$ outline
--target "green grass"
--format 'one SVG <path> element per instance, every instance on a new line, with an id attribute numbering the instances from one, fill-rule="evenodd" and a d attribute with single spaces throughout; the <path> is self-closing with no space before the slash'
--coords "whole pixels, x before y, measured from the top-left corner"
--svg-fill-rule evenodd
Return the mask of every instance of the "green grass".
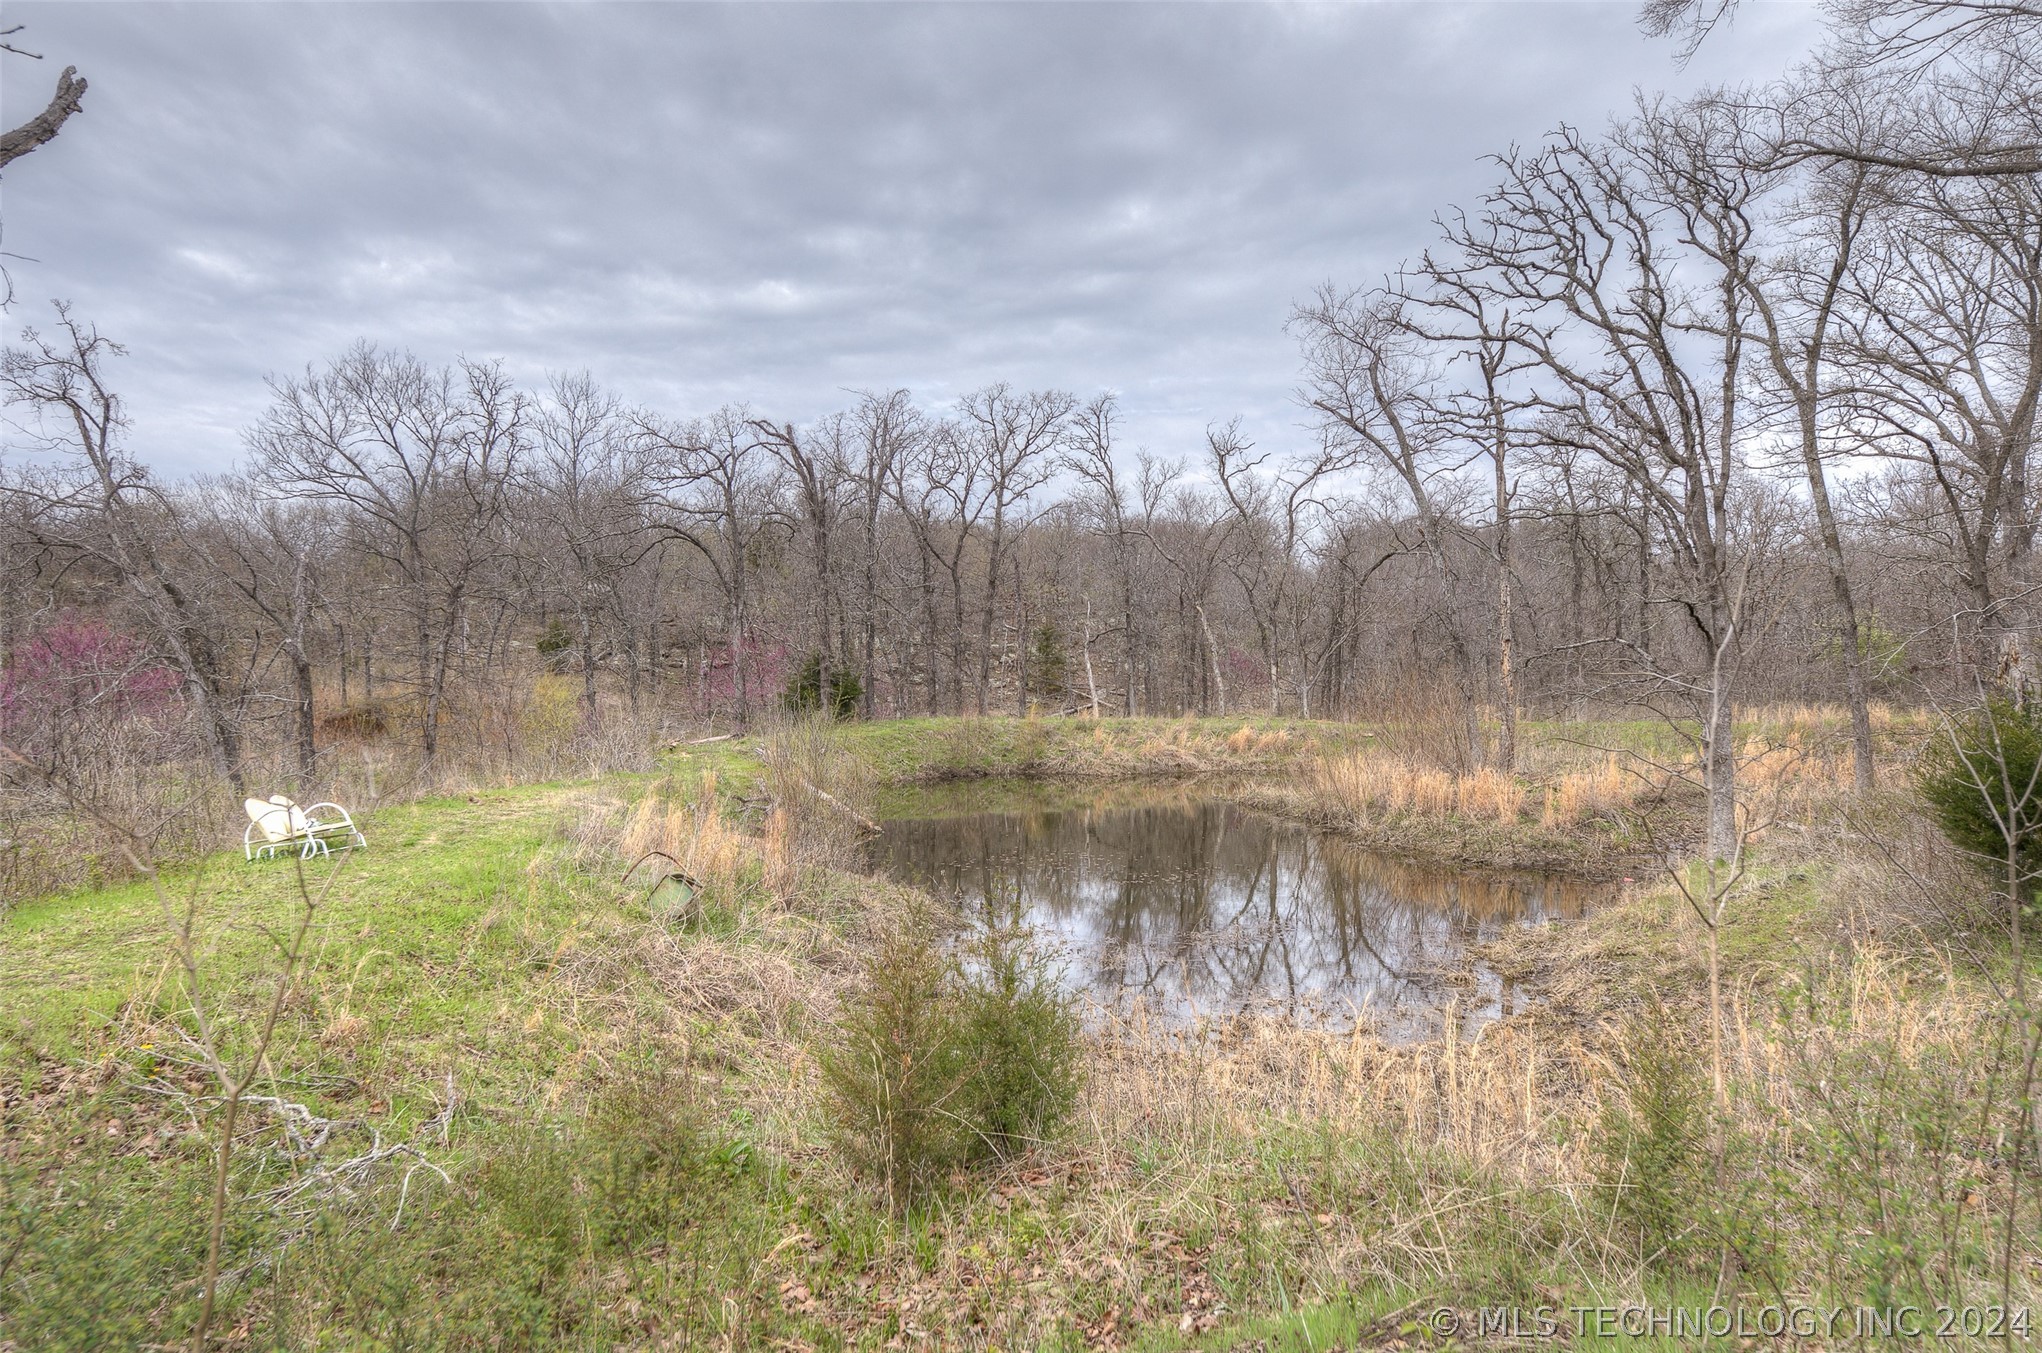
<path id="1" fill-rule="evenodd" d="M 853 932 L 879 886 L 839 876 L 801 882 L 799 906 L 768 898 L 755 870 L 687 931 L 664 932 L 601 844 L 621 807 L 659 777 L 619 775 L 598 782 L 489 791 L 379 810 L 364 820 L 371 848 L 307 871 L 336 881 L 317 917 L 311 966 L 258 1088 L 352 1122 L 350 1148 L 413 1140 L 452 1180 L 389 1169 L 303 1219 L 256 1200 L 309 1166 L 279 1151 L 274 1121 L 257 1114 L 240 1156 L 229 1264 L 265 1263 L 229 1291 L 225 1323 L 254 1347 L 595 1349 L 645 1345 L 684 1330 L 702 1345 L 876 1347 L 926 1329 L 936 1343 L 1080 1349 L 1105 1337 L 1144 1350 L 1429 1345 L 1423 1318 L 1434 1306 L 1710 1305 L 1704 1280 L 1609 1256 L 1609 1223 L 1560 1190 L 1360 1122 L 1197 1116 L 1198 1104 L 990 1176 L 960 1177 L 904 1214 L 850 1179 L 800 1097 L 806 1011 L 770 1036 L 750 1006 L 676 1008 L 646 965 L 653 949 L 723 960 L 737 985 L 778 963 L 819 991 L 831 980 L 788 936 Z M 86 1349 L 173 1341 L 189 1323 L 209 1148 L 175 1089 L 203 1089 L 179 1040 L 182 1003 L 154 893 L 133 883 L 31 900 L 0 920 L 0 1271 L 19 1238 L 26 1256 L 0 1279 L 0 1347 Z M 972 812 L 1089 797 L 1094 789 L 993 776 L 1264 771 L 1367 736 L 1364 729 L 1263 720 L 994 720 L 852 725 L 844 739 L 884 783 L 891 811 L 926 811 L 928 784 Z M 235 1049 L 275 978 L 274 936 L 299 900 L 291 862 L 243 863 L 237 848 L 165 872 L 172 899 L 196 895 L 205 979 Z M 1829 925 L 1835 884 L 1820 868 L 1762 858 L 1723 936 L 1728 966 L 1745 975 L 1785 961 Z M 1674 900 L 1649 890 L 1610 930 L 1626 946 L 1626 981 L 1678 994 L 1693 983 L 1692 953 L 1669 924 Z M 742 739 L 686 750 L 663 768 L 682 785 L 713 769 L 726 797 L 749 792 L 760 767 Z M 462 1100 L 443 1141 L 412 1135 L 438 1112 L 450 1070 Z M 1243 727 L 1286 738 L 1266 752 L 1225 750 Z M 1676 1347 L 1587 1337 L 1581 1347 Z"/>
<path id="2" fill-rule="evenodd" d="M 423 801 L 379 811 L 362 821 L 372 846 L 307 864 L 304 879 L 315 893 L 326 890 L 315 921 L 308 984 L 330 1004 L 369 1019 L 349 1074 L 371 1080 L 387 1069 L 429 1065 L 471 1053 L 497 1036 L 503 1010 L 535 981 L 534 935 L 567 934 L 598 893 L 596 880 L 565 883 L 557 873 L 530 868 L 543 847 L 571 823 L 578 797 L 617 797 L 634 786 L 623 780 L 601 789 L 534 787 Z M 179 977 L 172 964 L 163 906 L 146 880 L 31 901 L 0 920 L 0 1064 L 30 1076 L 38 1064 L 96 1058 L 118 1040 L 122 1022 L 144 1023 L 173 1006 Z M 299 906 L 298 867 L 290 858 L 247 863 L 236 849 L 163 871 L 163 888 L 175 910 L 193 902 L 208 986 L 229 1006 L 249 1006 L 266 990 L 276 968 L 274 940 Z M 554 1057 L 526 1037 L 519 1061 L 536 1072 Z M 492 1059 L 475 1059 L 484 1076 L 499 1071 Z M 314 1045 L 319 1029 L 299 1030 Z"/>
<path id="3" fill-rule="evenodd" d="M 1261 716 L 1168 719 L 1124 718 L 1085 719 L 990 716 L 986 718 L 916 718 L 845 723 L 839 730 L 844 748 L 864 762 L 881 784 L 895 786 L 968 779 L 1027 776 L 1093 777 L 1138 774 L 1194 774 L 1215 769 L 1268 770 L 1367 741 L 1371 733 L 1362 725 Z M 741 738 L 677 751 L 678 764 L 690 774 L 713 770 L 725 781 L 748 785 L 760 771 L 751 738 Z M 1259 743 L 1240 750 L 1227 743 L 1245 730 Z"/>
<path id="4" fill-rule="evenodd" d="M 572 826 L 579 798 L 619 801 L 640 791 L 654 776 L 618 776 L 596 784 L 491 790 L 385 808 L 362 819 L 372 847 L 307 866 L 313 887 L 336 875 L 317 920 L 311 983 L 372 1020 L 360 1070 L 426 1065 L 499 1038 L 503 1008 L 533 984 L 547 935 L 571 941 L 576 925 L 617 900 L 603 882 L 530 867 L 545 845 Z M 0 1065 L 32 1078 L 37 1064 L 99 1057 L 124 1020 L 134 1021 L 169 999 L 177 980 L 168 963 L 163 910 L 148 884 L 140 880 L 25 901 L 0 917 Z M 1244 769 L 1357 735 L 1351 727 L 1284 720 L 990 720 L 919 719 L 847 725 L 843 743 L 891 786 L 1062 769 L 1179 768 L 1181 758 L 1225 763 L 1228 739 L 1244 728 L 1288 739 L 1274 752 L 1236 757 Z M 271 972 L 272 936 L 297 904 L 297 872 L 289 859 L 245 863 L 238 849 L 224 849 L 199 860 L 163 869 L 162 884 L 177 908 L 194 895 L 210 979 L 229 999 L 254 999 Z M 727 797 L 753 792 L 761 769 L 748 738 L 683 750 L 665 768 L 682 783 L 714 770 Z M 560 1052 L 531 1051 L 529 1037 L 519 1039 L 536 1072 Z M 990 805 L 1040 791 L 1009 788 L 986 800 Z"/>

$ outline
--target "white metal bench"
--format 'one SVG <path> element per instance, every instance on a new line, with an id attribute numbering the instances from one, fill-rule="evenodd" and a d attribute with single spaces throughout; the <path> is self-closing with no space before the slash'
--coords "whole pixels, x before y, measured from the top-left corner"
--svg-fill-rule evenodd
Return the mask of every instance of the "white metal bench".
<path id="1" fill-rule="evenodd" d="M 330 855 L 336 841 L 341 849 L 365 848 L 368 843 L 345 808 L 333 802 L 321 802 L 302 808 L 284 795 L 274 795 L 268 800 L 249 798 L 243 803 L 250 820 L 244 831 L 244 854 L 246 859 L 272 858 L 285 849 L 295 849 L 302 860 L 318 855 Z"/>

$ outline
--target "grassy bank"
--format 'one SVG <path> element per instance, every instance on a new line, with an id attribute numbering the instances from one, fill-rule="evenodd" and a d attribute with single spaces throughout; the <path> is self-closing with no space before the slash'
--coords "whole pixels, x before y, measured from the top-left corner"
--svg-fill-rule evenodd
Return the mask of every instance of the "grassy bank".
<path id="1" fill-rule="evenodd" d="M 1500 869 L 1542 869 L 1612 876 L 1650 867 L 1667 852 L 1693 845 L 1702 815 L 1699 779 L 1692 749 L 1671 726 L 1656 720 L 1528 721 L 1520 725 L 1517 769 L 1508 775 L 1474 764 L 1441 742 L 1438 728 L 1274 718 L 1029 719 L 998 716 L 984 719 L 917 719 L 847 724 L 840 731 L 841 744 L 885 791 L 1006 778 L 1069 782 L 1165 777 L 1204 780 L 1265 811 L 1334 831 L 1370 848 L 1439 862 Z M 1825 706 L 1756 709 L 1738 728 L 1741 792 L 1758 810 L 1795 828 L 1851 782 L 1842 712 Z M 737 738 L 673 749 L 686 773 L 715 772 L 738 795 L 755 785 L 762 772 L 755 739 Z M 1875 720 L 1883 773 L 1893 783 L 1924 729 L 1913 716 L 1880 709 Z"/>
<path id="2" fill-rule="evenodd" d="M 1600 917 L 1519 937 L 1488 956 L 1543 1000 L 1475 1039 L 1409 1047 L 1249 1020 L 1178 1029 L 1108 1023 L 1085 1041 L 1083 1094 L 1062 1133 L 1007 1164 L 956 1171 L 903 1209 L 853 1167 L 816 1071 L 842 1009 L 860 997 L 878 939 L 921 905 L 911 893 L 846 871 L 840 814 L 743 811 L 792 766 L 719 742 L 674 758 L 669 775 L 476 792 L 376 812 L 368 852 L 339 861 L 248 1106 L 233 1164 L 221 1346 L 316 1348 L 869 1347 L 1311 1349 L 1426 1345 L 1434 1308 L 1827 1303 L 2032 1301 L 2037 1276 L 2033 1159 L 2006 1145 L 2009 1061 L 1987 985 L 1998 951 L 1966 910 L 1969 885 L 1897 793 L 1773 835 L 1724 936 L 1733 994 L 1727 1112 L 1717 1115 L 1698 1059 L 1700 933 L 1673 896 L 1645 881 Z M 192 1321 L 220 1107 L 152 890 L 140 883 L 38 900 L 0 921 L 0 1347 L 132 1348 L 179 1339 Z M 1051 724 L 1040 734 L 1017 721 L 847 733 L 868 783 L 1077 764 L 1240 770 L 1251 757 L 1302 776 L 1328 749 L 1297 727 Z M 278 946 L 304 901 L 290 863 L 245 866 L 237 854 L 164 879 L 172 904 L 196 897 L 200 966 L 225 1062 L 240 1067 L 275 986 Z M 705 886 L 685 902 L 624 870 L 659 849 Z"/>
<path id="3" fill-rule="evenodd" d="M 904 786 L 981 779 L 1024 777 L 1095 780 L 1132 777 L 1267 774 L 1305 765 L 1366 741 L 1369 732 L 1357 725 L 1280 718 L 1085 719 L 992 717 L 984 718 L 927 718 L 847 723 L 837 731 L 844 750 L 865 765 L 881 785 Z M 750 782 L 762 771 L 755 736 L 676 745 L 673 751 L 684 767 L 717 771 L 731 788 Z"/>
<path id="4" fill-rule="evenodd" d="M 1580 742 L 1583 737 L 1656 752 L 1664 731 L 1647 724 L 1532 726 L 1528 731 L 1527 771 L 1516 777 L 1451 773 L 1411 758 L 1411 731 L 1347 723 L 1279 718 L 1135 719 L 920 719 L 850 724 L 840 729 L 841 746 L 868 770 L 888 811 L 908 811 L 922 800 L 916 789 L 978 781 L 1035 780 L 1070 786 L 1071 795 L 1094 793 L 1077 786 L 1101 781 L 1168 778 L 1202 781 L 1267 812 L 1339 833 L 1369 848 L 1429 860 L 1499 869 L 1532 868 L 1610 875 L 1638 862 L 1645 842 L 1634 826 L 1638 809 L 1650 808 L 1668 831 L 1684 831 L 1694 812 L 1693 795 L 1665 791 L 1609 767 L 1616 752 Z M 754 738 L 675 747 L 683 774 L 714 773 L 735 801 L 754 791 L 764 772 Z M 1002 801 L 996 785 L 981 796 L 989 810 Z M 1558 816 L 1547 800 L 1564 800 Z M 946 812 L 959 800 L 946 793 Z"/>

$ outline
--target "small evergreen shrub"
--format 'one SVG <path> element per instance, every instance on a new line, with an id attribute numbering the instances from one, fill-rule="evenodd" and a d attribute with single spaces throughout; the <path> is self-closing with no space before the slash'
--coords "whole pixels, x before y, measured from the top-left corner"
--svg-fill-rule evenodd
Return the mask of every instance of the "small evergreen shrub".
<path id="1" fill-rule="evenodd" d="M 1069 663 L 1063 634 L 1054 623 L 1044 622 L 1035 628 L 1032 638 L 1031 650 L 1027 656 L 1027 685 L 1030 693 L 1060 704 L 1069 694 Z"/>
<path id="2" fill-rule="evenodd" d="M 821 1050 L 819 1059 L 828 1110 L 841 1148 L 855 1170 L 879 1181 L 897 1201 L 905 1201 L 926 1182 L 961 1159 L 963 1143 L 958 1110 L 968 1073 L 951 984 L 953 965 L 925 933 L 912 932 L 889 937 L 867 962 L 860 987 L 846 1002 L 833 1040 Z"/>
<path id="3" fill-rule="evenodd" d="M 557 673 L 563 671 L 567 664 L 569 654 L 574 644 L 573 635 L 558 617 L 551 619 L 534 646 L 550 672 Z"/>
<path id="4" fill-rule="evenodd" d="M 782 699 L 783 707 L 798 714 L 815 712 L 826 708 L 835 719 L 848 720 L 855 715 L 863 693 L 862 684 L 856 674 L 843 667 L 835 667 L 829 672 L 827 698 L 825 697 L 821 655 L 812 652 L 790 678 Z"/>
<path id="5" fill-rule="evenodd" d="M 1033 944 L 1015 916 L 981 928 L 964 948 L 956 991 L 960 1037 L 968 1070 L 959 1107 L 975 1134 L 969 1150 L 974 1158 L 1017 1156 L 1051 1136 L 1073 1107 L 1079 1090 L 1082 1031 L 1073 1000 L 1059 985 L 1047 959 Z"/>
<path id="6" fill-rule="evenodd" d="M 1081 1030 L 1074 1003 L 1018 925 L 1008 921 L 982 928 L 955 950 L 945 950 L 923 930 L 890 937 L 867 964 L 860 987 L 847 1000 L 833 1036 L 819 1052 L 827 1109 L 841 1150 L 856 1170 L 881 1184 L 897 1203 L 907 1202 L 946 1171 L 1014 1156 L 1053 1136 L 1068 1115 L 1080 1087 Z"/>
<path id="7" fill-rule="evenodd" d="M 1938 735 L 1923 752 L 1917 788 L 1941 829 L 1957 847 L 2002 870 L 2011 855 L 2028 878 L 2042 871 L 2042 706 L 2033 701 L 2023 705 L 2003 696 L 1992 698 Z"/>
<path id="8" fill-rule="evenodd" d="M 1611 1214 L 1635 1233 L 1644 1254 L 1674 1267 L 1706 1250 L 1709 1238 L 1703 1221 L 1708 1211 L 1710 1090 L 1706 1074 L 1686 1038 L 1660 1010 L 1632 1026 L 1624 1042 L 1625 1097 L 1605 1102 L 1594 1143 L 1599 1187 Z"/>

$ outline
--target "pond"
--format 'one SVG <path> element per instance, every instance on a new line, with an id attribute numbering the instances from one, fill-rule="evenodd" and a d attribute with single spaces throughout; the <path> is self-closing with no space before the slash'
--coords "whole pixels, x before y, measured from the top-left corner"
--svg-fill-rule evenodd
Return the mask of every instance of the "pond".
<path id="1" fill-rule="evenodd" d="M 869 850 L 876 869 L 950 898 L 973 914 L 1004 899 L 1052 951 L 1068 982 L 1104 1010 L 1174 1023 L 1246 1011 L 1281 1015 L 1313 1026 L 1346 1029 L 1360 1020 L 1395 1040 L 1429 1037 L 1450 1017 L 1466 1032 L 1513 1009 L 1515 993 L 1496 973 L 1465 959 L 1469 948 L 1552 917 L 1575 918 L 1613 893 L 1612 886 L 1556 876 L 1485 873 L 1416 864 L 1362 850 L 1336 836 L 1265 816 L 1209 791 L 1025 787 L 982 784 L 917 792 L 891 805 Z"/>

